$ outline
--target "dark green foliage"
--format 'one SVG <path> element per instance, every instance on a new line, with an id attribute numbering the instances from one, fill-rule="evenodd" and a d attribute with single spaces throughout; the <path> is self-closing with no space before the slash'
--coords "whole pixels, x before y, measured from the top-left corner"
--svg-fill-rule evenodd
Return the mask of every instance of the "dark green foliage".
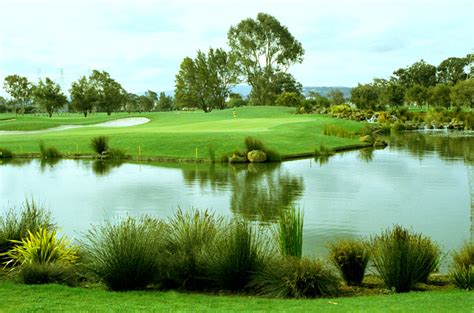
<path id="1" fill-rule="evenodd" d="M 327 295 L 336 295 L 340 286 L 339 278 L 319 260 L 304 259 L 293 258 L 289 258 L 277 259 L 267 263 L 263 270 L 255 274 L 250 285 L 257 293 L 267 296 L 276 297 L 301 298 L 310 298 Z"/>
<path id="2" fill-rule="evenodd" d="M 4 148 L 0 148 L 0 159 L 12 158 L 13 157 L 13 153 L 9 150 Z"/>
<path id="3" fill-rule="evenodd" d="M 264 152 L 266 153 L 267 158 L 267 162 L 280 162 L 282 159 L 281 155 L 275 150 L 267 148 Z"/>
<path id="4" fill-rule="evenodd" d="M 304 215 L 301 210 L 294 207 L 291 207 L 283 211 L 278 221 L 276 232 L 275 234 L 281 255 L 285 257 L 288 256 L 299 258 L 303 257 L 302 256 L 303 234 Z"/>
<path id="5" fill-rule="evenodd" d="M 115 148 L 109 148 L 109 150 L 107 150 L 108 154 L 108 158 L 110 159 L 114 159 L 118 160 L 122 159 L 126 159 L 127 157 L 126 153 L 123 150 Z"/>
<path id="6" fill-rule="evenodd" d="M 266 155 L 267 157 L 266 161 L 269 162 L 277 162 L 281 161 L 281 155 L 275 150 L 266 148 L 262 141 L 259 140 L 255 138 L 249 136 L 245 138 L 246 153 L 247 152 L 254 150 L 259 150 L 263 151 Z M 246 158 L 246 154 L 245 152 L 245 156 Z"/>
<path id="7" fill-rule="evenodd" d="M 330 245 L 330 258 L 340 272 L 347 285 L 360 285 L 364 277 L 365 270 L 369 260 L 369 248 L 367 243 L 350 239 L 340 240 Z"/>
<path id="8" fill-rule="evenodd" d="M 212 245 L 220 228 L 222 222 L 222 218 L 217 218 L 207 210 L 203 211 L 194 210 L 185 213 L 180 208 L 175 215 L 169 222 L 169 230 L 167 246 L 167 252 L 168 276 L 165 283 L 170 287 L 176 287 L 191 290 L 205 289 L 209 284 L 209 280 L 206 276 L 205 255 Z"/>
<path id="9" fill-rule="evenodd" d="M 160 263 L 163 259 L 163 250 L 164 248 L 163 237 L 165 233 L 165 227 L 161 222 L 148 218 L 136 219 L 132 218 L 128 218 L 116 224 L 107 223 L 101 226 L 96 226 L 86 234 L 83 244 L 84 250 L 84 261 L 85 265 L 92 272 L 109 288 L 113 290 L 125 290 L 142 289 L 159 277 L 160 273 Z"/>
<path id="10" fill-rule="evenodd" d="M 44 159 L 56 159 L 61 157 L 62 156 L 60 152 L 54 147 L 46 147 L 42 141 L 39 144 L 41 158 Z"/>
<path id="11" fill-rule="evenodd" d="M 91 146 L 94 151 L 98 154 L 101 154 L 109 149 L 108 142 L 108 137 L 103 136 L 100 136 L 92 138 L 91 142 Z"/>
<path id="12" fill-rule="evenodd" d="M 43 208 L 38 206 L 33 200 L 29 201 L 27 200 L 23 205 L 21 211 L 18 211 L 11 209 L 2 216 L 0 216 L 0 253 L 4 253 L 10 250 L 15 245 L 11 240 L 20 241 L 28 236 L 28 231 L 35 232 L 42 228 L 48 230 L 54 230 L 56 227 L 51 218 L 50 212 Z M 6 260 L 4 256 L 0 256 L 0 263 L 2 263 Z"/>
<path id="13" fill-rule="evenodd" d="M 208 274 L 217 285 L 222 288 L 235 291 L 245 289 L 254 273 L 262 269 L 265 261 L 267 251 L 266 247 L 266 243 L 260 239 L 257 231 L 246 221 L 237 219 L 233 219 L 218 233 L 217 239 L 211 253 L 208 257 L 207 270 Z"/>
<path id="14" fill-rule="evenodd" d="M 451 272 L 449 273 L 450 281 L 456 286 L 461 289 L 471 290 L 474 289 L 474 244 L 470 242 L 466 242 L 461 249 L 453 253 L 453 264 Z"/>
<path id="15" fill-rule="evenodd" d="M 77 284 L 77 277 L 74 266 L 69 265 L 69 266 L 55 262 L 49 262 L 47 263 L 34 263 L 23 265 L 20 270 L 18 274 L 21 281 L 26 284 L 44 284 L 57 283 L 62 284 L 73 285 Z"/>
<path id="16" fill-rule="evenodd" d="M 440 248 L 428 238 L 424 237 L 420 234 L 413 233 L 397 225 L 391 230 L 384 231 L 379 235 L 374 237 L 373 242 L 372 259 L 375 267 L 388 288 L 392 288 L 397 292 L 406 292 L 412 289 L 415 283 L 420 282 L 426 282 L 429 275 L 437 269 L 440 259 Z"/>

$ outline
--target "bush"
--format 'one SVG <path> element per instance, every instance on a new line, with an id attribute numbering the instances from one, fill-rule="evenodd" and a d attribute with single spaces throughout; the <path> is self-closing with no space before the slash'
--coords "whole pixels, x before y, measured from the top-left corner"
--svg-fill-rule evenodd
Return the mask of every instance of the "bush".
<path id="1" fill-rule="evenodd" d="M 415 283 L 420 282 L 425 282 L 430 274 L 436 270 L 438 266 L 440 258 L 440 249 L 428 238 L 424 237 L 420 234 L 413 233 L 397 225 L 392 230 L 388 230 L 377 236 L 373 240 L 373 250 L 372 257 L 374 265 L 384 282 L 388 288 L 394 288 L 396 292 L 406 292 L 412 289 Z"/>
<path id="2" fill-rule="evenodd" d="M 250 281 L 252 274 L 262 269 L 265 262 L 267 250 L 265 242 L 260 239 L 256 230 L 247 222 L 243 220 L 235 219 L 231 221 L 221 230 L 213 248 L 210 250 L 211 254 L 207 257 L 208 261 L 207 266 L 207 272 L 210 278 L 220 287 L 229 290 L 235 291 L 244 289 Z"/>
<path id="3" fill-rule="evenodd" d="M 160 264 L 163 258 L 163 239 L 165 226 L 161 222 L 147 218 L 138 219 L 128 218 L 117 224 L 106 223 L 105 225 L 95 227 L 86 234 L 83 244 L 84 250 L 85 266 L 92 272 L 109 288 L 113 290 L 125 290 L 142 289 L 154 281 L 161 273 L 159 272 Z"/>
<path id="4" fill-rule="evenodd" d="M 265 152 L 267 157 L 266 161 L 269 162 L 280 162 L 282 159 L 281 155 L 275 150 L 271 149 L 267 149 L 263 152 Z"/>
<path id="5" fill-rule="evenodd" d="M 107 158 L 112 159 L 126 159 L 127 157 L 126 153 L 123 150 L 115 148 L 109 148 L 111 149 L 107 150 L 108 153 Z"/>
<path id="6" fill-rule="evenodd" d="M 298 209 L 291 207 L 283 211 L 278 221 L 277 228 L 275 235 L 277 239 L 279 250 L 282 256 L 290 256 L 298 258 L 302 257 L 303 234 L 304 214 Z"/>
<path id="7" fill-rule="evenodd" d="M 3 255 L 8 259 L 5 263 L 6 266 L 18 267 L 23 265 L 36 264 L 56 263 L 63 264 L 73 264 L 77 259 L 77 248 L 71 247 L 69 242 L 65 237 L 56 238 L 56 231 L 54 230 L 49 231 L 43 228 L 41 228 L 33 233 L 28 230 L 28 236 L 20 241 L 14 240 L 12 241 L 15 245 Z"/>
<path id="8" fill-rule="evenodd" d="M 9 150 L 4 148 L 0 148 L 0 159 L 12 158 L 13 157 L 13 153 Z"/>
<path id="9" fill-rule="evenodd" d="M 207 260 L 205 256 L 211 247 L 221 226 L 222 222 L 222 218 L 217 218 L 207 210 L 201 211 L 196 210 L 186 213 L 179 209 L 173 218 L 169 221 L 170 230 L 169 230 L 167 246 L 168 276 L 165 283 L 170 287 L 175 287 L 193 290 L 197 290 L 204 289 L 209 286 L 209 279 L 206 275 L 206 264 Z"/>
<path id="10" fill-rule="evenodd" d="M 59 158 L 62 156 L 60 152 L 54 147 L 46 147 L 43 142 L 40 142 L 39 145 L 41 158 L 46 159 L 52 159 Z"/>
<path id="11" fill-rule="evenodd" d="M 471 290 L 474 289 L 474 243 L 466 243 L 460 250 L 453 253 L 453 267 L 449 274 L 450 280 L 455 286 L 461 289 Z"/>
<path id="12" fill-rule="evenodd" d="M 45 229 L 49 231 L 54 230 L 56 227 L 51 217 L 50 212 L 43 208 L 38 206 L 33 200 L 29 201 L 28 200 L 23 204 L 21 212 L 11 209 L 2 216 L 0 216 L 0 263 L 4 263 L 6 260 L 2 254 L 7 252 L 15 246 L 14 241 L 20 241 L 28 236 L 29 231 L 33 233 L 37 232 L 40 229 Z"/>
<path id="13" fill-rule="evenodd" d="M 91 146 L 94 151 L 98 154 L 101 154 L 109 149 L 108 142 L 108 137 L 103 136 L 100 136 L 92 138 L 91 142 Z"/>
<path id="14" fill-rule="evenodd" d="M 277 259 L 268 263 L 262 271 L 256 273 L 252 279 L 250 286 L 260 294 L 273 297 L 302 298 L 311 298 L 326 295 L 333 295 L 337 293 L 339 288 L 340 283 L 338 277 L 329 269 L 325 267 L 323 263 L 317 260 L 290 258 Z"/>
<path id="15" fill-rule="evenodd" d="M 356 285 L 360 285 L 364 277 L 365 270 L 369 260 L 369 250 L 368 245 L 364 242 L 348 239 L 344 240 L 340 240 L 330 245 L 330 259 L 338 269 L 348 286 Z"/>
<path id="16" fill-rule="evenodd" d="M 71 285 L 75 285 L 77 282 L 77 277 L 73 266 L 57 263 L 33 263 L 29 264 L 26 264 L 21 267 L 19 274 L 21 281 L 26 284 L 44 284 L 55 283 Z"/>
<path id="17" fill-rule="evenodd" d="M 245 138 L 245 144 L 247 151 L 258 150 L 264 151 L 265 149 L 265 148 L 262 142 L 259 140 L 255 138 L 249 136 Z"/>

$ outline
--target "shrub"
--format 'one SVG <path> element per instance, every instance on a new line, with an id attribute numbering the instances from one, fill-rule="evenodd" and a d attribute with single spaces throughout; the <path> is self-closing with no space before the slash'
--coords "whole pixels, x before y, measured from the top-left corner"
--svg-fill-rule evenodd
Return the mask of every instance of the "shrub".
<path id="1" fill-rule="evenodd" d="M 115 148 L 109 148 L 111 149 L 107 150 L 108 153 L 107 158 L 112 159 L 126 159 L 127 157 L 126 153 L 123 150 Z"/>
<path id="2" fill-rule="evenodd" d="M 474 243 L 466 243 L 460 250 L 453 253 L 453 265 L 452 269 L 449 274 L 450 281 L 457 287 L 461 289 L 471 290 L 474 289 Z"/>
<path id="3" fill-rule="evenodd" d="M 254 272 L 261 270 L 265 261 L 267 252 L 265 243 L 260 239 L 256 230 L 247 222 L 243 220 L 234 219 L 229 222 L 220 232 L 213 249 L 209 250 L 210 254 L 207 258 L 209 262 L 207 264 L 207 272 L 209 276 L 219 287 L 230 290 L 242 290 L 247 286 Z"/>
<path id="4" fill-rule="evenodd" d="M 283 211 L 278 221 L 277 228 L 275 235 L 277 239 L 279 250 L 282 256 L 290 256 L 298 258 L 302 257 L 303 234 L 304 214 L 298 209 L 292 207 Z"/>
<path id="5" fill-rule="evenodd" d="M 83 244 L 84 250 L 85 266 L 96 275 L 98 279 L 104 283 L 107 287 L 113 290 L 127 290 L 140 289 L 144 288 L 155 280 L 161 273 L 159 272 L 160 264 L 162 260 L 164 225 L 158 221 L 149 218 L 135 219 L 130 217 L 116 224 L 107 223 L 101 226 L 96 226 L 86 234 Z"/>
<path id="6" fill-rule="evenodd" d="M 245 138 L 245 144 L 247 151 L 258 150 L 264 151 L 265 149 L 265 148 L 262 142 L 259 140 L 255 138 L 249 136 Z"/>
<path id="7" fill-rule="evenodd" d="M 0 159 L 12 158 L 13 157 L 13 153 L 9 150 L 4 148 L 0 148 Z"/>
<path id="8" fill-rule="evenodd" d="M 266 161 L 269 162 L 280 162 L 282 159 L 281 155 L 275 150 L 271 149 L 267 149 L 263 152 L 265 152 L 267 157 Z"/>
<path id="9" fill-rule="evenodd" d="M 222 223 L 222 218 L 216 218 L 213 214 L 206 210 L 203 211 L 195 210 L 185 213 L 180 208 L 169 222 L 170 227 L 167 244 L 168 276 L 165 283 L 172 287 L 176 287 L 194 290 L 205 289 L 209 284 L 209 280 L 206 276 L 205 256 L 211 247 L 220 227 Z"/>
<path id="10" fill-rule="evenodd" d="M 369 260 L 369 250 L 368 245 L 364 242 L 348 239 L 344 240 L 340 240 L 330 245 L 330 259 L 338 269 L 340 272 L 347 285 L 360 285 L 364 277 L 365 270 Z"/>
<path id="11" fill-rule="evenodd" d="M 62 156 L 60 152 L 54 147 L 46 147 L 43 142 L 40 142 L 39 145 L 41 158 L 46 159 L 52 159 L 59 158 Z"/>
<path id="12" fill-rule="evenodd" d="M 5 257 L 1 255 L 14 247 L 14 241 L 20 241 L 28 236 L 29 231 L 33 233 L 37 232 L 39 229 L 54 230 L 56 227 L 51 217 L 50 212 L 43 208 L 38 206 L 33 200 L 29 201 L 27 200 L 23 205 L 21 211 L 16 211 L 11 209 L 2 216 L 0 216 L 0 263 L 5 263 Z"/>
<path id="13" fill-rule="evenodd" d="M 92 138 L 91 142 L 91 146 L 94 151 L 98 154 L 101 154 L 109 149 L 108 142 L 108 137 L 103 136 L 100 136 Z"/>
<path id="14" fill-rule="evenodd" d="M 73 266 L 66 265 L 57 263 L 32 263 L 30 264 L 26 264 L 21 267 L 19 274 L 21 281 L 26 284 L 35 284 L 64 283 L 70 285 L 75 285 L 77 280 L 76 274 Z"/>
<path id="15" fill-rule="evenodd" d="M 289 257 L 290 258 L 276 259 L 268 263 L 262 271 L 256 273 L 252 279 L 250 286 L 260 294 L 266 296 L 277 297 L 300 298 L 311 298 L 324 295 L 333 295 L 337 293 L 340 283 L 338 277 L 320 261 L 308 259 L 300 259 Z"/>
<path id="16" fill-rule="evenodd" d="M 344 128 L 340 127 L 336 125 L 330 124 L 332 125 L 325 125 L 323 129 L 323 134 L 327 136 L 334 136 L 344 138 L 353 138 L 354 136 L 355 135 Z"/>
<path id="17" fill-rule="evenodd" d="M 394 288 L 396 292 L 406 292 L 413 288 L 415 283 L 426 281 L 429 275 L 438 268 L 440 257 L 440 249 L 428 238 L 424 237 L 420 234 L 413 233 L 397 225 L 391 230 L 384 231 L 373 239 L 373 250 L 372 257 L 374 265 L 384 282 L 388 288 Z"/>
<path id="18" fill-rule="evenodd" d="M 28 236 L 20 241 L 11 241 L 15 244 L 13 248 L 8 251 L 4 254 L 7 259 L 5 263 L 6 266 L 18 267 L 23 265 L 36 264 L 56 263 L 65 264 L 70 264 L 75 262 L 77 258 L 77 248 L 71 247 L 69 242 L 65 237 L 56 238 L 56 230 L 49 231 L 43 228 L 41 228 L 33 233 L 28 230 Z"/>

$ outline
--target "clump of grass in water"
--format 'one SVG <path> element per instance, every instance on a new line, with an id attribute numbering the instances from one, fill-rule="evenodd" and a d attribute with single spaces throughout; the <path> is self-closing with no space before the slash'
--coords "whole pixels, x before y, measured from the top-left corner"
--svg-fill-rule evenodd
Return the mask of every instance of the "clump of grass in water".
<path id="1" fill-rule="evenodd" d="M 364 277 L 365 270 L 370 257 L 369 248 L 367 243 L 358 241 L 351 239 L 347 239 L 343 240 L 340 240 L 330 245 L 330 259 L 339 270 L 343 278 L 349 286 L 354 285 L 360 285 Z"/>
<path id="2" fill-rule="evenodd" d="M 54 147 L 46 147 L 42 141 L 40 141 L 39 145 L 41 158 L 46 159 L 52 159 L 59 158 L 62 156 L 60 152 Z"/>
<path id="3" fill-rule="evenodd" d="M 290 256 L 298 258 L 302 257 L 303 234 L 304 216 L 303 212 L 298 208 L 290 207 L 282 212 L 278 222 L 275 236 L 276 236 L 280 252 L 282 256 Z"/>
<path id="4" fill-rule="evenodd" d="M 450 281 L 457 287 L 461 289 L 470 290 L 474 290 L 474 244 L 470 242 L 466 242 L 461 249 L 453 253 L 453 264 L 452 269 L 449 274 Z"/>
<path id="5" fill-rule="evenodd" d="M 415 283 L 420 282 L 426 282 L 429 275 L 437 269 L 440 261 L 440 248 L 428 238 L 421 235 L 413 233 L 402 227 L 397 225 L 392 230 L 388 230 L 373 238 L 372 243 L 373 247 L 372 252 L 372 259 L 375 267 L 388 288 L 392 288 L 397 292 L 406 292 L 412 289 Z"/>

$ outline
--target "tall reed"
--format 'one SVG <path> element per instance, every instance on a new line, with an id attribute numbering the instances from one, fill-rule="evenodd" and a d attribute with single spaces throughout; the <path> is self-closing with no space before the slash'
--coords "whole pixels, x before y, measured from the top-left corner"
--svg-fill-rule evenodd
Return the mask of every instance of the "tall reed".
<path id="1" fill-rule="evenodd" d="M 283 211 L 279 218 L 275 235 L 276 237 L 280 252 L 282 256 L 290 256 L 298 258 L 302 258 L 303 233 L 304 217 L 304 213 L 298 208 L 297 210 L 294 206 L 284 210 Z"/>

